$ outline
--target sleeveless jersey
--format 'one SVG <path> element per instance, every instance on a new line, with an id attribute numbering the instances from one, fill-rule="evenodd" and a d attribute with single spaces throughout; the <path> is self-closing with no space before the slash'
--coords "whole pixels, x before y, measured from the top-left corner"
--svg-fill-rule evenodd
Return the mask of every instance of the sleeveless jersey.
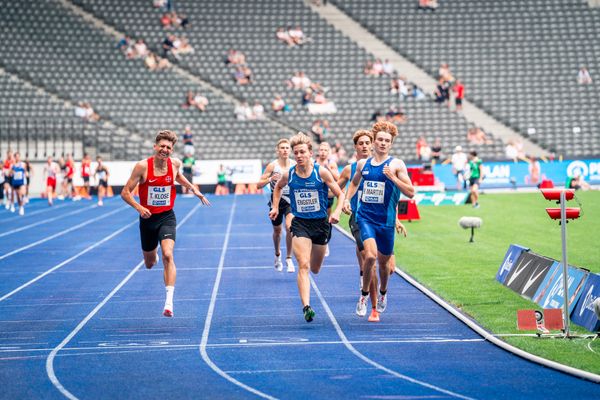
<path id="1" fill-rule="evenodd" d="M 84 177 L 89 177 L 91 172 L 91 163 L 88 161 L 82 161 L 81 167 L 82 165 L 82 171 L 81 176 Z"/>
<path id="2" fill-rule="evenodd" d="M 13 186 L 24 185 L 26 177 L 25 172 L 25 167 L 23 162 L 19 162 L 12 165 L 12 169 L 13 173 L 12 178 L 12 184 Z"/>
<path id="3" fill-rule="evenodd" d="M 305 179 L 296 174 L 296 165 L 290 168 L 288 185 L 290 189 L 290 196 L 292 212 L 294 216 L 307 219 L 321 219 L 327 217 L 327 210 L 328 198 L 327 200 L 328 187 L 321 179 L 319 173 L 319 165 L 315 163 L 311 175 Z"/>
<path id="4" fill-rule="evenodd" d="M 277 173 L 283 176 L 284 170 L 280 165 L 277 160 L 273 160 L 274 168 L 271 176 Z M 282 188 L 282 194 L 281 199 L 286 201 L 290 205 L 289 190 L 289 185 L 287 185 Z M 272 194 L 277 182 L 269 181 L 271 192 L 271 202 L 272 200 Z M 296 165 L 295 161 L 289 159 L 290 163 L 290 168 Z"/>
<path id="5" fill-rule="evenodd" d="M 56 179 L 56 174 L 55 165 L 57 165 L 53 162 L 50 164 L 46 164 L 47 177 L 49 178 Z"/>
<path id="6" fill-rule="evenodd" d="M 357 219 L 363 219 L 372 223 L 389 227 L 395 226 L 397 205 L 400 198 L 401 192 L 391 180 L 387 178 L 383 172 L 384 166 L 389 165 L 394 158 L 390 157 L 381 164 L 376 166 L 372 165 L 372 158 L 367 159 L 362 171 L 362 182 L 363 180 L 362 194 L 358 208 L 357 215 Z"/>
<path id="7" fill-rule="evenodd" d="M 147 209 L 153 214 L 159 214 L 173 209 L 176 194 L 173 175 L 173 168 L 171 158 L 167 159 L 167 171 L 166 175 L 158 176 L 154 176 L 154 156 L 147 159 L 148 168 L 146 181 L 139 185 L 140 204 Z"/>
<path id="8" fill-rule="evenodd" d="M 107 170 L 105 166 L 101 166 L 103 167 L 97 169 L 96 172 L 98 174 L 98 178 L 99 180 L 106 181 L 107 179 Z"/>

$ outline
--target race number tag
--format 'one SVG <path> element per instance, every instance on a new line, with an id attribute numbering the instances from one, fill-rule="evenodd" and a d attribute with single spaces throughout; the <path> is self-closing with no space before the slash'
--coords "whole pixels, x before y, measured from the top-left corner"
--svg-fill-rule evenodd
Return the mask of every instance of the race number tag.
<path id="1" fill-rule="evenodd" d="M 294 193 L 295 195 L 296 208 L 298 212 L 302 213 L 317 212 L 321 210 L 319 199 L 318 190 L 305 190 L 303 191 L 297 191 Z"/>
<path id="2" fill-rule="evenodd" d="M 166 206 L 170 205 L 171 195 L 171 186 L 148 186 L 148 193 L 147 204 L 150 206 Z"/>
<path id="3" fill-rule="evenodd" d="M 384 204 L 385 190 L 385 182 L 373 181 L 364 181 L 363 188 L 362 198 L 362 202 L 367 203 L 380 204 Z"/>
<path id="4" fill-rule="evenodd" d="M 288 185 L 287 185 L 282 188 L 282 194 L 286 196 L 289 196 L 290 190 Z"/>
<path id="5" fill-rule="evenodd" d="M 23 172 L 21 171 L 14 171 L 13 175 L 13 179 L 17 181 L 19 181 L 23 180 Z"/>

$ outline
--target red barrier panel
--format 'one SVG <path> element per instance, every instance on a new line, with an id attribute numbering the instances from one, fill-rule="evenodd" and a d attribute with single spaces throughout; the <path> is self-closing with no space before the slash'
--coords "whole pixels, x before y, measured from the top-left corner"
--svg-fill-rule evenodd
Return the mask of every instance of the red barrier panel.
<path id="1" fill-rule="evenodd" d="M 541 189 L 541 191 L 543 195 L 546 200 L 553 200 L 560 201 L 560 195 L 563 190 L 564 189 Z M 563 191 L 565 191 L 565 197 L 567 201 L 573 199 L 575 193 L 575 189 L 568 189 Z"/>
<path id="2" fill-rule="evenodd" d="M 566 213 L 566 218 L 569 219 L 575 219 L 579 218 L 580 214 L 580 208 L 573 208 L 569 207 L 565 209 Z M 559 208 L 546 208 L 546 210 L 550 218 L 557 220 L 561 219 L 561 209 Z"/>

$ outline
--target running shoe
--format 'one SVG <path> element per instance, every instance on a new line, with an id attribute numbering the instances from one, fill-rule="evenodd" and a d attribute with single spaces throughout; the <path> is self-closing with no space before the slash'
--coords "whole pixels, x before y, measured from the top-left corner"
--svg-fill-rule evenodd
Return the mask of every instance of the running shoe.
<path id="1" fill-rule="evenodd" d="M 376 309 L 372 309 L 370 316 L 368 317 L 368 321 L 371 322 L 379 322 L 380 320 L 378 311 Z"/>
<path id="2" fill-rule="evenodd" d="M 363 296 L 361 295 L 357 304 L 356 309 L 356 314 L 361 317 L 363 317 L 366 315 L 367 311 L 368 296 Z"/>
<path id="3" fill-rule="evenodd" d="M 315 313 L 313 309 L 312 309 L 310 305 L 308 305 L 303 308 L 304 318 L 306 321 L 307 322 L 312 322 L 315 315 Z"/>
<path id="4" fill-rule="evenodd" d="M 289 273 L 291 273 L 295 272 L 295 267 L 291 258 L 286 258 L 287 272 Z"/>
<path id="5" fill-rule="evenodd" d="M 63 195 L 60 195 L 56 197 L 58 198 L 56 199 L 60 200 L 64 200 L 65 199 Z"/>
<path id="6" fill-rule="evenodd" d="M 24 207 L 20 207 L 19 210 L 19 215 L 23 216 L 24 214 Z"/>
<path id="7" fill-rule="evenodd" d="M 103 206 L 103 201 L 98 201 L 97 205 L 99 206 Z"/>
<path id="8" fill-rule="evenodd" d="M 283 271 L 283 264 L 281 259 L 281 255 L 277 256 L 275 256 L 274 266 L 276 270 L 276 271 L 280 272 Z"/>
<path id="9" fill-rule="evenodd" d="M 10 212 L 13 212 L 13 214 L 16 210 L 14 206 L 14 205 L 13 203 L 10 207 Z"/>
<path id="10" fill-rule="evenodd" d="M 387 292 L 385 295 L 381 294 L 378 296 L 376 310 L 378 311 L 376 312 L 382 313 L 384 312 L 387 306 Z"/>
<path id="11" fill-rule="evenodd" d="M 163 312 L 163 316 L 171 318 L 172 316 L 173 318 L 173 311 L 170 309 L 165 307 Z"/>

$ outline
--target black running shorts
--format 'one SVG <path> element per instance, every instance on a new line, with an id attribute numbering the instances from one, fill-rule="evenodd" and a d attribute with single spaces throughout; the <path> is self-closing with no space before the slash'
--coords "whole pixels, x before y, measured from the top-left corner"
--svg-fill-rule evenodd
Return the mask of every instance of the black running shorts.
<path id="1" fill-rule="evenodd" d="M 101 187 L 108 188 L 108 182 L 106 180 L 100 179 L 98 182 L 98 187 Z"/>
<path id="2" fill-rule="evenodd" d="M 154 214 L 146 219 L 140 217 L 140 232 L 142 251 L 152 251 L 157 248 L 160 241 L 168 239 L 176 240 L 176 219 L 173 209 L 159 214 Z"/>
<path id="3" fill-rule="evenodd" d="M 322 245 L 326 245 L 329 241 L 331 237 L 332 227 L 327 218 L 319 219 L 307 219 L 298 217 L 294 217 L 292 221 L 291 228 L 292 235 L 296 237 L 305 237 L 311 239 L 313 244 Z"/>
<path id="4" fill-rule="evenodd" d="M 360 252 L 364 250 L 364 245 L 361 236 L 360 228 L 356 221 L 356 217 L 354 212 L 352 212 L 350 216 L 349 223 L 349 227 L 354 238 L 355 238 L 356 244 Z"/>
<path id="5" fill-rule="evenodd" d="M 271 220 L 272 225 L 275 226 L 280 226 L 283 222 L 284 218 L 289 214 L 291 213 L 291 205 L 286 201 L 282 199 L 281 198 L 279 205 L 279 212 L 277 217 L 275 220 Z M 269 203 L 269 211 L 271 208 L 271 203 Z"/>

